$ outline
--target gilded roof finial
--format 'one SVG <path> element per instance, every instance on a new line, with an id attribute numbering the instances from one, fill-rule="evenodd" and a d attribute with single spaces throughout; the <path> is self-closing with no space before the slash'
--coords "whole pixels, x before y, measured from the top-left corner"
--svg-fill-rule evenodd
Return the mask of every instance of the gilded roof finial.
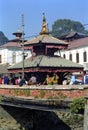
<path id="1" fill-rule="evenodd" d="M 21 32 L 20 28 L 18 28 L 17 32 Z"/>
<path id="2" fill-rule="evenodd" d="M 43 19 L 42 28 L 40 34 L 40 35 L 45 34 L 49 34 L 49 30 L 47 26 L 46 18 L 45 17 L 45 13 L 43 13 Z"/>

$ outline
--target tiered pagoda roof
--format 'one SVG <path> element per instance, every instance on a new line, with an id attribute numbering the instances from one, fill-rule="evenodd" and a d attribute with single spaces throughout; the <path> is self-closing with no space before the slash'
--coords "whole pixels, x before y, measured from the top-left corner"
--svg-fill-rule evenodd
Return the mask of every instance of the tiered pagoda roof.
<path id="1" fill-rule="evenodd" d="M 49 30 L 47 26 L 45 15 L 43 13 L 43 19 L 42 28 L 39 35 L 30 40 L 29 39 L 26 43 L 25 41 L 25 45 L 31 45 L 32 44 L 33 45 L 41 43 L 44 44 L 51 44 L 49 45 L 53 44 L 54 46 L 54 44 L 61 45 L 65 45 L 63 46 L 68 45 L 68 43 L 62 40 L 56 38 L 50 35 L 49 34 Z"/>
<path id="2" fill-rule="evenodd" d="M 80 39 L 88 36 L 86 34 L 75 31 L 72 29 L 70 30 L 72 31 L 67 32 L 67 33 L 62 35 L 60 38 L 61 39 L 69 42 L 72 41 L 77 40 L 75 39 Z"/>
<path id="3" fill-rule="evenodd" d="M 60 40 L 50 35 L 49 34 L 49 30 L 47 26 L 46 20 L 44 14 L 43 16 L 43 21 L 42 28 L 40 32 L 39 36 L 36 37 L 24 43 L 24 45 L 26 49 L 32 47 L 32 51 L 36 51 L 35 56 L 32 56 L 31 58 L 24 60 L 24 71 L 27 72 L 37 72 L 35 71 L 42 72 L 49 72 L 47 71 L 54 72 L 64 72 L 71 71 L 69 72 L 74 71 L 81 71 L 83 68 L 83 66 L 73 62 L 60 57 L 61 56 L 55 56 L 53 55 L 55 54 L 51 55 L 54 51 L 66 48 L 68 44 L 68 43 L 62 40 Z M 16 72 L 22 72 L 23 61 L 21 62 L 10 67 L 9 66 L 9 71 Z M 42 48 L 43 54 L 42 52 L 39 56 L 39 51 L 40 53 Z"/>

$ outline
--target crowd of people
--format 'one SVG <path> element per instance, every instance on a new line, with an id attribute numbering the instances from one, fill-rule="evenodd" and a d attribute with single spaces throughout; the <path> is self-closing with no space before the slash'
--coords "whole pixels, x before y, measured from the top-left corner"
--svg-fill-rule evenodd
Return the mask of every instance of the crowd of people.
<path id="1" fill-rule="evenodd" d="M 29 79 L 27 78 L 26 80 L 25 76 L 23 79 L 22 76 L 15 77 L 17 76 L 13 75 L 8 75 L 0 76 L 0 84 L 4 84 L 7 85 L 5 84 L 10 85 L 17 85 L 21 86 L 26 85 L 33 85 L 38 84 L 37 77 L 33 74 L 32 73 Z M 58 84 L 59 76 L 55 73 L 54 72 L 53 76 L 49 76 L 49 74 L 47 74 L 43 83 L 41 84 L 45 85 L 49 85 Z"/>
<path id="2" fill-rule="evenodd" d="M 83 74 L 80 80 L 77 76 L 78 75 L 71 74 L 70 85 L 77 84 L 88 84 L 88 74 L 86 74 L 86 71 L 83 71 Z"/>
<path id="3" fill-rule="evenodd" d="M 24 77 L 21 76 L 17 77 L 14 75 L 6 75 L 4 76 L 0 76 L 0 84 L 11 85 L 17 85 L 21 86 L 25 85 L 36 84 L 37 82 L 37 80 L 35 76 L 33 75 L 30 76 L 32 77 L 28 80 Z"/>
<path id="4" fill-rule="evenodd" d="M 46 78 L 43 84 L 51 85 L 58 84 L 59 80 L 59 76 L 55 73 L 54 72 L 53 76 L 49 76 L 49 74 L 47 74 Z"/>
<path id="5" fill-rule="evenodd" d="M 38 81 L 37 77 L 35 76 L 37 75 L 31 74 L 30 78 L 25 79 L 27 78 L 24 77 L 23 79 L 22 76 L 15 77 L 17 76 L 13 75 L 8 75 L 0 76 L 0 84 L 6 84 L 9 85 L 7 84 L 13 85 L 17 85 L 21 86 L 26 85 L 34 85 L 39 84 Z M 82 77 L 81 76 L 81 80 L 79 79 L 78 78 L 76 75 L 72 74 L 71 73 L 69 85 L 78 84 L 88 84 L 88 76 L 84 70 Z M 53 73 L 53 75 L 52 76 L 48 74 L 46 76 L 44 80 L 41 84 L 42 85 L 54 85 L 59 84 L 60 77 L 59 76 L 57 73 Z"/>

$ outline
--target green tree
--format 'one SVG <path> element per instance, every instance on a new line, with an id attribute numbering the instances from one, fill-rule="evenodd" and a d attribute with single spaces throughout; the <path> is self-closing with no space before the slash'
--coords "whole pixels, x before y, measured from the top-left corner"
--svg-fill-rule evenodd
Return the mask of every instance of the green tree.
<path id="1" fill-rule="evenodd" d="M 0 31 L 0 45 L 2 45 L 8 42 L 8 38 L 6 37 L 2 31 Z"/>
<path id="2" fill-rule="evenodd" d="M 82 109 L 84 112 L 84 108 L 87 100 L 84 98 L 77 98 L 73 100 L 72 103 L 71 102 L 69 106 L 70 106 L 71 113 L 77 113 L 81 111 L 82 113 Z"/>
<path id="3" fill-rule="evenodd" d="M 71 31 L 71 29 L 77 32 L 84 33 L 84 34 L 88 34 L 88 33 L 87 29 L 86 31 L 85 28 L 80 22 L 71 20 L 69 19 L 59 19 L 61 20 L 56 20 L 52 26 L 51 34 L 54 36 L 59 37 L 66 34 L 70 31 Z"/>

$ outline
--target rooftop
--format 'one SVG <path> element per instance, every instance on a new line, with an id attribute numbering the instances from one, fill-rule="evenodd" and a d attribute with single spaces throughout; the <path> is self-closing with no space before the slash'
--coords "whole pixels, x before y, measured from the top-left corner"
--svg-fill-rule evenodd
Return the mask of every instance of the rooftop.
<path id="1" fill-rule="evenodd" d="M 71 41 L 69 45 L 68 44 L 68 49 L 78 48 L 86 46 L 88 46 L 88 37 L 84 37 L 86 38 L 82 38 L 77 40 Z"/>
<path id="2" fill-rule="evenodd" d="M 37 67 L 41 68 L 45 67 L 44 68 L 48 67 L 49 68 L 53 68 L 53 67 L 58 69 L 58 71 L 62 71 L 63 68 L 63 71 L 70 68 L 70 69 L 74 69 L 72 68 L 77 69 L 82 69 L 83 67 L 83 66 L 73 62 L 69 60 L 63 59 L 65 58 L 57 57 L 53 57 L 42 55 L 38 55 L 40 56 L 31 57 L 30 59 L 26 59 L 24 62 L 24 67 L 27 68 L 39 68 Z M 22 68 L 23 63 L 21 62 L 20 62 L 16 64 L 12 66 L 11 65 L 8 69 L 10 70 L 11 69 L 18 69 Z"/>

